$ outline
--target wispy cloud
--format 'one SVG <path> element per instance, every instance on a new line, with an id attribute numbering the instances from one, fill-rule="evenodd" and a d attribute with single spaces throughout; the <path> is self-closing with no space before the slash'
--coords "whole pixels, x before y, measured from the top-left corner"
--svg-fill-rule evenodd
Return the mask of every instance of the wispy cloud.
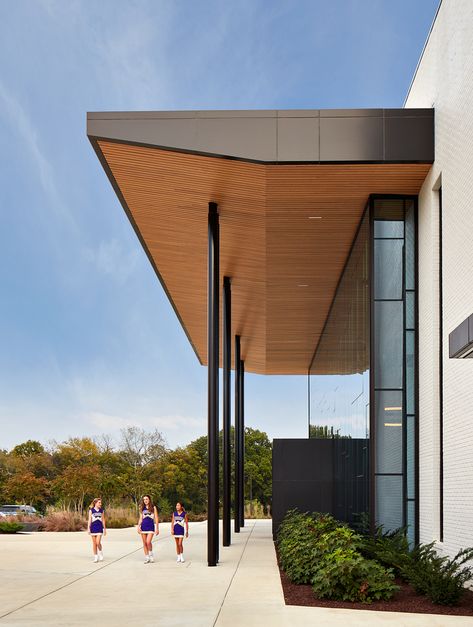
<path id="1" fill-rule="evenodd" d="M 0 113 L 5 119 L 6 123 L 10 122 L 9 126 L 15 130 L 26 148 L 32 164 L 38 175 L 42 187 L 49 201 L 48 205 L 52 208 L 71 225 L 75 225 L 72 215 L 61 198 L 58 190 L 52 164 L 43 151 L 37 130 L 26 110 L 20 101 L 0 78 Z"/>
<path id="2" fill-rule="evenodd" d="M 184 428 L 193 430 L 197 428 L 203 429 L 204 420 L 192 416 L 176 415 L 150 416 L 146 417 L 113 415 L 96 411 L 91 411 L 83 414 L 83 419 L 94 427 L 106 432 L 116 432 L 125 427 L 134 426 L 140 427 L 144 429 L 149 429 L 158 428 L 166 436 L 170 430 L 175 431 Z"/>
<path id="3" fill-rule="evenodd" d="M 137 267 L 140 255 L 137 247 L 130 250 L 125 250 L 123 245 L 118 239 L 113 239 L 106 241 L 101 241 L 98 247 L 94 249 L 90 248 L 86 248 L 83 252 L 85 259 L 95 267 L 101 274 L 112 277 L 121 285 L 125 283 Z"/>

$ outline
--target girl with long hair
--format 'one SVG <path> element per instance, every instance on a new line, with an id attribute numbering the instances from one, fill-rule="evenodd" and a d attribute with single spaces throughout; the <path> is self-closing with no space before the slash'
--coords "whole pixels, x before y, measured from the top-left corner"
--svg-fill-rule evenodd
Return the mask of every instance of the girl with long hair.
<path id="1" fill-rule="evenodd" d="M 159 534 L 159 518 L 156 506 L 154 506 L 150 495 L 144 495 L 141 500 L 139 508 L 140 510 L 140 515 L 138 523 L 137 531 L 141 534 L 145 559 L 144 563 L 147 564 L 154 561 L 152 541 L 154 536 Z"/>
<path id="2" fill-rule="evenodd" d="M 176 510 L 172 513 L 171 533 L 174 537 L 176 543 L 177 561 L 182 563 L 184 562 L 183 549 L 183 545 L 184 531 L 186 539 L 188 536 L 188 516 L 182 504 L 179 501 L 176 505 Z"/>
<path id="3" fill-rule="evenodd" d="M 102 505 L 102 499 L 98 497 L 93 500 L 90 506 L 88 516 L 88 523 L 87 528 L 88 532 L 91 537 L 94 557 L 93 562 L 103 561 L 102 542 L 102 536 L 106 536 L 106 529 L 105 514 Z"/>

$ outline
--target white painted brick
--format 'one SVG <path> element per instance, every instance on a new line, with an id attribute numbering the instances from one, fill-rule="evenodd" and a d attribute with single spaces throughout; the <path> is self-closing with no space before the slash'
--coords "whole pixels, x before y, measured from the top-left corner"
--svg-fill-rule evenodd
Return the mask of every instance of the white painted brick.
<path id="1" fill-rule="evenodd" d="M 433 189 L 438 177 L 442 176 L 443 207 L 444 321 L 444 544 L 438 547 L 450 556 L 464 546 L 473 546 L 473 360 L 456 360 L 448 358 L 448 334 L 473 312 L 473 5 L 472 0 L 443 0 L 406 103 L 406 107 L 435 107 L 435 162 L 422 188 L 419 200 L 419 301 L 420 326 L 419 330 L 420 440 L 420 539 L 425 543 L 439 538 L 439 399 L 438 376 L 438 197 Z"/>

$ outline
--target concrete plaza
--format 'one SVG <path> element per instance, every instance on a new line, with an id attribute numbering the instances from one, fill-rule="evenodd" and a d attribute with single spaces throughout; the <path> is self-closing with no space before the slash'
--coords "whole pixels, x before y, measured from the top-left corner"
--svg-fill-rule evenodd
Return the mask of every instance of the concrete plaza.
<path id="1" fill-rule="evenodd" d="M 213 569 L 206 566 L 206 522 L 191 524 L 189 540 L 185 541 L 185 564 L 175 562 L 174 543 L 169 531 L 169 524 L 163 524 L 155 546 L 156 563 L 144 565 L 140 538 L 134 529 L 110 530 L 104 541 L 105 562 L 92 564 L 90 540 L 86 533 L 36 533 L 0 537 L 0 625 L 19 625 L 72 626 L 93 623 L 100 625 L 181 626 L 284 626 L 299 623 L 324 626 L 370 626 L 387 625 L 404 626 L 427 625 L 432 626 L 473 625 L 473 618 L 350 610 L 285 606 L 271 535 L 271 520 L 250 520 L 240 534 L 233 535 L 231 548 L 220 549 L 220 564 Z"/>

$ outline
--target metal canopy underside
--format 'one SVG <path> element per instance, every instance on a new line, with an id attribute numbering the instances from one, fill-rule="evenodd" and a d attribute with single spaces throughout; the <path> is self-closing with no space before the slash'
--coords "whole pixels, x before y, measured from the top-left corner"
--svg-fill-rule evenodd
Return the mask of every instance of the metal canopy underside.
<path id="1" fill-rule="evenodd" d="M 232 331 L 240 336 L 246 371 L 269 374 L 306 374 L 360 219 L 370 194 L 417 194 L 433 160 L 433 110 L 400 110 L 387 110 L 88 113 L 88 136 L 177 314 L 201 363 L 207 363 L 207 217 L 209 200 L 219 204 L 221 236 L 220 276 L 232 276 Z"/>

